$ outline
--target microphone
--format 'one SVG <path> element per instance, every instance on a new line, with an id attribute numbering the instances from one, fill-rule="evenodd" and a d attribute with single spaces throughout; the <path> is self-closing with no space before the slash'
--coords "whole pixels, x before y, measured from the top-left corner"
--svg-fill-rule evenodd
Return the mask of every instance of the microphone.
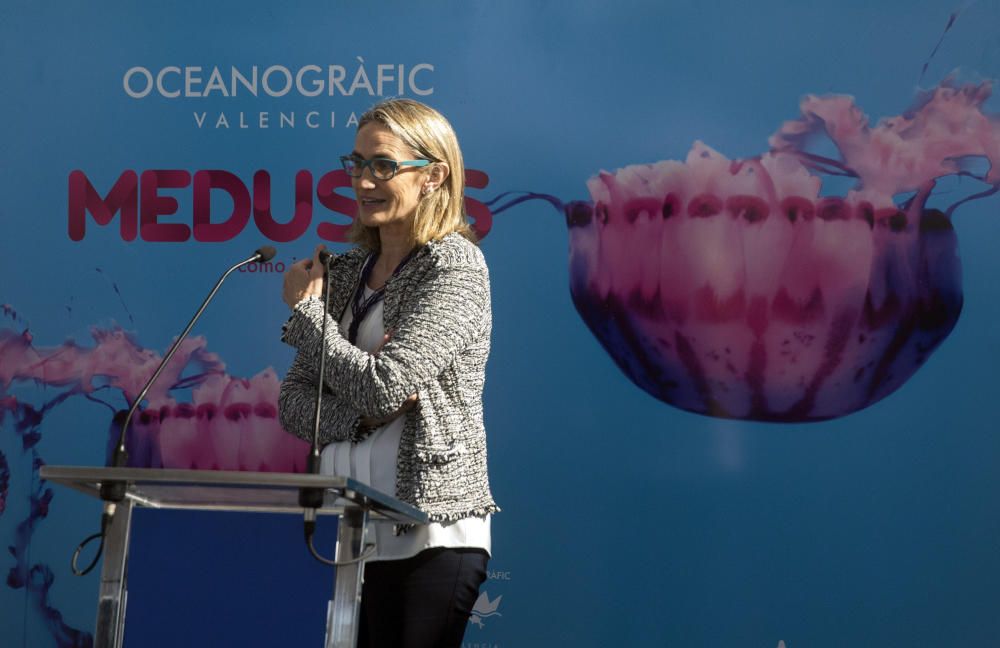
<path id="1" fill-rule="evenodd" d="M 336 255 L 329 251 L 324 249 L 319 252 L 318 257 L 321 264 L 326 267 L 329 266 L 330 262 Z"/>
<path id="2" fill-rule="evenodd" d="M 115 449 L 109 462 L 109 467 L 122 468 L 127 466 L 128 454 L 125 443 L 128 428 L 135 413 L 151 388 L 218 290 L 227 277 L 238 268 L 251 263 L 268 261 L 276 255 L 276 249 L 271 246 L 262 246 L 251 256 L 233 265 L 221 276 L 181 334 L 173 343 L 154 372 L 130 406 L 121 428 Z M 115 512 L 116 506 L 126 498 L 127 482 L 119 480 L 101 481 L 99 492 L 100 498 L 105 502 L 100 535 L 95 533 L 88 541 L 99 535 L 103 547 L 103 538 Z M 85 575 L 95 566 L 100 554 L 100 549 L 92 564 L 81 572 L 77 572 L 75 562 L 80 549 L 74 556 L 73 572 L 78 575 Z"/>
<path id="3" fill-rule="evenodd" d="M 264 246 L 255 251 L 255 258 L 253 262 L 266 262 L 271 260 L 276 254 L 276 249 L 272 246 Z"/>

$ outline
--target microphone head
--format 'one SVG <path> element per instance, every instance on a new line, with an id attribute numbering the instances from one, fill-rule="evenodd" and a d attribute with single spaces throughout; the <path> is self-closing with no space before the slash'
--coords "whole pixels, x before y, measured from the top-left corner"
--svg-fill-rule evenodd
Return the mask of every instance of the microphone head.
<path id="1" fill-rule="evenodd" d="M 318 256 L 320 263 L 324 266 L 328 266 L 330 262 L 334 256 L 334 254 L 325 249 L 320 251 Z"/>
<path id="2" fill-rule="evenodd" d="M 255 251 L 258 257 L 259 257 L 258 262 L 266 262 L 271 260 L 276 254 L 276 249 L 271 246 L 264 246 Z"/>

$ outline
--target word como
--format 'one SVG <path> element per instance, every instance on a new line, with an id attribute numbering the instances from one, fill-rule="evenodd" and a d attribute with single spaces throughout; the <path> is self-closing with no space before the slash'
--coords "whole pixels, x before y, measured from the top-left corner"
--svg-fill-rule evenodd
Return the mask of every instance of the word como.
<path id="1" fill-rule="evenodd" d="M 255 262 L 240 266 L 237 272 L 254 274 L 255 273 L 284 273 L 286 269 L 285 263 L 282 260 L 277 262 Z"/>
<path id="2" fill-rule="evenodd" d="M 241 234 L 251 221 L 262 235 L 274 242 L 290 242 L 306 234 L 317 218 L 314 200 L 330 213 L 343 215 L 352 223 L 358 213 L 356 200 L 335 191 L 351 186 L 351 178 L 341 169 L 324 172 L 314 184 L 312 171 L 300 170 L 294 176 L 294 204 L 290 205 L 292 215 L 284 220 L 277 218 L 272 210 L 271 191 L 271 174 L 265 170 L 255 171 L 250 187 L 236 174 L 223 170 L 166 170 L 124 171 L 103 197 L 82 170 L 71 171 L 68 181 L 68 235 L 71 240 L 79 241 L 85 238 L 88 212 L 98 226 L 108 226 L 118 216 L 120 238 L 125 241 L 135 240 L 137 236 L 148 242 L 184 242 L 193 237 L 198 242 L 226 242 Z M 472 228 L 480 238 L 484 238 L 492 226 L 492 213 L 482 202 L 466 197 L 465 204 Z M 320 239 L 332 242 L 346 242 L 351 225 L 320 220 L 315 226 L 315 233 Z M 466 186 L 482 190 L 490 180 L 485 172 L 466 169 Z M 212 193 L 227 195 L 233 205 L 229 214 L 212 214 Z M 165 195 L 162 190 L 188 190 L 187 202 L 191 211 L 179 212 L 181 202 L 173 195 Z"/>

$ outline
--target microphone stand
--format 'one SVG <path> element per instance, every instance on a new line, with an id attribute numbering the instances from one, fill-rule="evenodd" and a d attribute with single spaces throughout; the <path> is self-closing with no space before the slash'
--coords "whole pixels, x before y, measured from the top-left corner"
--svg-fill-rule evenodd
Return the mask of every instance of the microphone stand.
<path id="1" fill-rule="evenodd" d="M 319 446 L 319 438 L 326 355 L 326 341 L 329 317 L 326 313 L 330 298 L 331 280 L 329 269 L 329 263 L 333 255 L 325 250 L 320 252 L 319 259 L 325 268 L 323 297 L 324 315 L 321 332 L 319 370 L 312 442 L 306 463 L 306 473 L 316 475 L 320 473 L 321 460 Z M 304 538 L 311 554 L 315 559 L 323 564 L 336 567 L 337 563 L 320 555 L 314 547 L 313 538 L 315 532 L 317 511 L 323 504 L 325 489 L 318 487 L 301 487 L 298 496 L 298 505 L 304 509 Z"/>
<path id="2" fill-rule="evenodd" d="M 250 263 L 267 261 L 274 257 L 276 250 L 270 246 L 263 246 L 250 257 L 230 267 L 218 280 L 193 317 L 180 335 L 173 343 L 155 371 L 146 383 L 131 405 L 121 428 L 117 444 L 107 467 L 122 468 L 127 467 L 128 455 L 126 447 L 126 439 L 127 431 L 133 416 L 151 388 L 218 290 L 229 275 L 239 268 Z M 95 567 L 103 551 L 104 538 L 115 512 L 116 506 L 125 499 L 127 488 L 126 480 L 108 480 L 101 482 L 99 494 L 104 503 L 100 531 L 86 538 L 77 548 L 73 555 L 71 566 L 72 572 L 78 576 L 86 575 Z M 101 541 L 93 561 L 84 570 L 77 570 L 77 560 L 82 550 L 89 542 L 99 537 Z"/>

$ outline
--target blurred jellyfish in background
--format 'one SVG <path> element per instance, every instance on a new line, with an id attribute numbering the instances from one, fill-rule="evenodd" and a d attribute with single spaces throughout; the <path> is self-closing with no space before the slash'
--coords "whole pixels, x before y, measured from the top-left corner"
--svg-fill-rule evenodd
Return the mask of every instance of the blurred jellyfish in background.
<path id="1" fill-rule="evenodd" d="M 27 589 L 30 608 L 58 647 L 75 648 L 93 645 L 91 634 L 69 627 L 48 597 L 56 576 L 49 565 L 30 561 L 31 537 L 48 514 L 54 491 L 37 474 L 44 462 L 38 449 L 46 414 L 71 398 L 85 398 L 108 407 L 108 454 L 118 439 L 125 408 L 137 395 L 162 358 L 158 353 L 143 347 L 120 328 L 92 329 L 93 346 L 84 347 L 70 341 L 54 347 L 36 347 L 30 331 L 0 330 L 0 427 L 21 441 L 18 450 L 31 456 L 31 478 L 22 475 L 20 480 L 29 491 L 25 518 L 15 520 L 1 519 L 14 565 L 7 571 L 6 586 L 14 590 Z M 130 466 L 298 472 L 303 471 L 308 444 L 283 432 L 277 419 L 278 378 L 271 367 L 248 379 L 230 376 L 218 356 L 206 350 L 203 337 L 185 340 L 148 395 L 145 406 L 134 419 L 126 439 Z M 9 515 L 10 459 L 0 450 L 0 516 Z M 19 383 L 37 386 L 31 393 L 47 400 L 29 403 L 11 391 Z M 12 307 L 3 305 L 4 314 L 16 322 L 20 320 Z M 190 390 L 191 402 L 179 402 L 174 395 Z"/>
<path id="2" fill-rule="evenodd" d="M 129 466 L 294 472 L 302 471 L 308 444 L 285 433 L 277 421 L 277 400 L 280 382 L 270 366 L 249 379 L 231 376 L 225 372 L 225 365 L 216 355 L 205 350 L 205 338 L 186 339 L 147 395 L 146 404 L 134 418 L 127 435 Z M 30 332 L 17 333 L 8 329 L 0 330 L 0 397 L 14 381 L 33 381 L 38 385 L 62 389 L 63 398 L 76 395 L 99 400 L 114 409 L 105 399 L 107 391 L 119 391 L 126 407 L 137 395 L 162 358 L 158 353 L 142 347 L 122 329 L 93 329 L 94 346 L 86 348 L 69 341 L 55 348 L 35 348 Z M 118 435 L 123 417 L 120 413 L 112 419 L 108 435 L 109 452 Z M 170 393 L 190 389 L 192 402 L 178 402 Z"/>

